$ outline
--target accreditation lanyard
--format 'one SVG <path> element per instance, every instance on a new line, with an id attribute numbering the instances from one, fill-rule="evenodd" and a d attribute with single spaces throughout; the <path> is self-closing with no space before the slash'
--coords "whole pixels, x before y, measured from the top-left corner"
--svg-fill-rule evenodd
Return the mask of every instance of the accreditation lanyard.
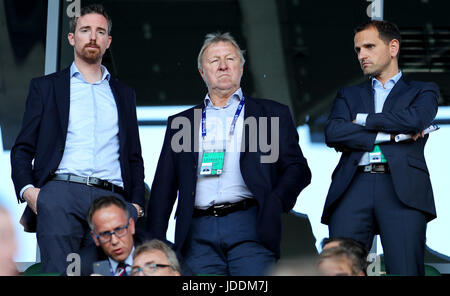
<path id="1" fill-rule="evenodd" d="M 231 138 L 234 134 L 235 126 L 243 107 L 245 102 L 245 98 L 243 97 L 242 97 L 236 111 L 232 122 L 231 125 L 229 134 Z M 203 140 L 205 139 L 207 134 L 206 127 L 206 107 L 204 107 L 202 113 L 202 136 Z"/>
<path id="2" fill-rule="evenodd" d="M 216 149 L 212 150 L 203 150 L 202 161 L 200 168 L 199 174 L 202 176 L 216 176 L 222 174 L 225 154 L 225 149 Z M 242 110 L 246 99 L 242 97 L 235 113 L 233 120 L 231 124 L 229 135 L 229 140 L 233 137 L 235 129 L 236 124 Z M 206 106 L 202 112 L 202 143 L 206 138 L 207 133 L 206 128 Z"/>

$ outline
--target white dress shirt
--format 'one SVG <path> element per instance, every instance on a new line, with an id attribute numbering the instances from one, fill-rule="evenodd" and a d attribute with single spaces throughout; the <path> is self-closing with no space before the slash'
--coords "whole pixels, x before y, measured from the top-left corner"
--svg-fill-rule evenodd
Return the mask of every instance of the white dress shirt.
<path id="1" fill-rule="evenodd" d="M 206 111 L 206 128 L 207 134 L 205 142 L 202 137 L 202 128 L 200 123 L 199 132 L 199 150 L 198 167 L 201 168 L 202 158 L 202 153 L 204 150 L 215 148 L 219 149 L 223 148 L 226 142 L 226 150 L 225 154 L 222 174 L 218 176 L 198 176 L 196 190 L 195 207 L 203 209 L 207 208 L 214 204 L 231 203 L 238 202 L 246 198 L 254 197 L 247 187 L 243 179 L 240 169 L 240 153 L 241 147 L 245 104 L 236 123 L 234 135 L 230 138 L 229 135 L 230 127 L 240 101 L 243 95 L 241 89 L 238 89 L 229 99 L 227 103 L 224 107 L 215 107 L 207 94 L 204 100 Z"/>

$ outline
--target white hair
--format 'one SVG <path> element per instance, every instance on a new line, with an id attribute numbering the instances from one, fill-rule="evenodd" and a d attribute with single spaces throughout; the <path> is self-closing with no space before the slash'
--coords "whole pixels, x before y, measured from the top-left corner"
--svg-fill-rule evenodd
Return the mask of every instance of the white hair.
<path id="1" fill-rule="evenodd" d="M 244 65 L 245 61 L 244 55 L 245 51 L 241 50 L 239 46 L 233 37 L 228 32 L 224 33 L 216 32 L 218 33 L 210 33 L 205 36 L 205 39 L 202 47 L 198 56 L 198 69 L 199 69 L 203 70 L 202 61 L 204 52 L 209 45 L 220 42 L 228 42 L 232 44 L 237 50 L 239 54 L 241 61 L 241 65 Z"/>

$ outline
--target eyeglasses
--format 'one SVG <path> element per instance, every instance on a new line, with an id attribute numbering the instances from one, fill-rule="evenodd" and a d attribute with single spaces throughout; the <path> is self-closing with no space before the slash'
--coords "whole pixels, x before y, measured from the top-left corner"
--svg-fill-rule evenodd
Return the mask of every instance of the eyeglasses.
<path id="1" fill-rule="evenodd" d="M 143 272 L 144 275 L 148 276 L 154 273 L 159 268 L 167 268 L 165 267 L 173 268 L 169 265 L 163 264 L 149 263 L 147 264 L 146 264 L 142 267 L 133 267 L 131 271 L 131 276 L 136 276 L 139 272 Z"/>
<path id="2" fill-rule="evenodd" d="M 129 225 L 129 221 L 125 226 L 119 227 L 110 232 L 106 231 L 99 234 L 97 234 L 94 232 L 93 232 L 95 237 L 101 242 L 99 243 L 107 243 L 111 241 L 112 237 L 113 233 L 114 234 L 119 238 L 124 236 L 127 234 Z"/>

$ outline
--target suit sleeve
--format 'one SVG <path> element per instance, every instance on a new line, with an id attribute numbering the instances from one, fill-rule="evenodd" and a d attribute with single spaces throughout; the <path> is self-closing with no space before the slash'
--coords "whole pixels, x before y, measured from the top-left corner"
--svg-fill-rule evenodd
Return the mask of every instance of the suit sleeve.
<path id="1" fill-rule="evenodd" d="M 439 90 L 436 84 L 432 83 L 425 83 L 418 95 L 408 107 L 401 110 L 396 110 L 373 114 L 369 114 L 366 120 L 366 130 L 378 131 L 395 134 L 403 133 L 406 134 L 416 134 L 427 128 L 431 124 L 435 117 L 438 109 Z"/>
<path id="2" fill-rule="evenodd" d="M 332 108 L 325 127 L 325 140 L 327 145 L 334 148 L 338 151 L 344 151 L 348 150 L 355 151 L 372 151 L 377 134 L 377 132 L 368 130 L 364 127 L 353 123 L 352 113 L 348 102 L 348 98 L 345 96 L 343 88 L 338 93 L 333 103 Z"/>
<path id="3" fill-rule="evenodd" d="M 153 182 L 147 211 L 148 215 L 147 220 L 147 231 L 150 238 L 157 238 L 161 240 L 165 240 L 168 223 L 177 195 L 178 187 L 178 178 L 176 174 L 174 154 L 171 148 L 171 118 L 169 118 L 164 139 L 163 145 L 158 162 Z"/>
<path id="4" fill-rule="evenodd" d="M 284 108 L 280 115 L 280 125 L 279 129 L 280 133 L 279 146 L 279 158 L 277 163 L 278 173 L 280 176 L 277 185 L 272 192 L 282 203 L 283 212 L 287 212 L 293 208 L 296 202 L 298 196 L 303 189 L 311 183 L 311 172 L 299 145 L 299 137 L 293 121 L 288 106 L 283 106 Z"/>
<path id="5" fill-rule="evenodd" d="M 20 190 L 25 186 L 29 184 L 35 185 L 35 181 L 33 175 L 33 169 L 32 162 L 35 156 L 37 142 L 43 110 L 43 106 L 41 94 L 38 82 L 37 80 L 33 79 L 30 83 L 28 96 L 26 101 L 25 112 L 23 117 L 22 126 L 15 143 L 11 150 L 11 158 L 12 178 L 15 188 L 17 198 L 19 202 L 25 202 L 20 196 Z"/>
<path id="6" fill-rule="evenodd" d="M 143 209 L 145 206 L 145 199 L 144 170 L 144 166 L 142 157 L 141 148 L 138 125 L 137 126 L 136 103 L 136 96 L 134 91 L 132 91 L 132 105 L 130 114 L 130 118 L 128 118 L 128 126 L 129 130 L 128 134 L 130 137 L 129 141 L 130 145 L 129 156 L 128 158 L 130 163 L 130 177 L 131 183 L 130 194 L 131 198 L 129 202 L 139 204 Z"/>

